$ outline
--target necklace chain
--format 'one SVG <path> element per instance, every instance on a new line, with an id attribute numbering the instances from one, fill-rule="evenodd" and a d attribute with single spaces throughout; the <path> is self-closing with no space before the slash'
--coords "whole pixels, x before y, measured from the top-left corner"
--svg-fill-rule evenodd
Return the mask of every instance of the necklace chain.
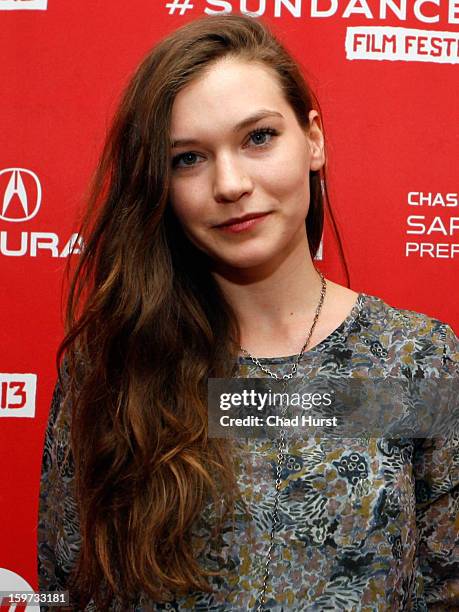
<path id="1" fill-rule="evenodd" d="M 286 454 L 285 430 L 280 428 L 280 437 L 276 440 L 277 455 L 277 459 L 274 504 L 272 514 L 272 524 L 263 577 L 263 582 L 259 596 L 259 603 L 256 609 L 257 612 L 262 612 L 266 601 L 266 593 L 271 572 L 270 567 L 272 560 L 272 550 L 274 546 L 274 539 L 276 530 L 280 521 L 278 512 L 279 504 L 280 489 L 282 482 L 281 476 Z M 317 270 L 321 280 L 321 290 L 319 302 L 315 312 L 313 322 L 309 331 L 305 342 L 300 352 L 294 360 L 290 373 L 280 376 L 261 364 L 259 360 L 241 347 L 239 347 L 252 361 L 256 365 L 264 372 L 274 379 L 282 383 L 284 392 L 289 380 L 297 373 L 297 366 L 308 344 L 319 317 L 326 293 L 326 280 L 321 272 Z M 282 411 L 282 417 L 284 417 L 287 409 L 288 403 Z"/>

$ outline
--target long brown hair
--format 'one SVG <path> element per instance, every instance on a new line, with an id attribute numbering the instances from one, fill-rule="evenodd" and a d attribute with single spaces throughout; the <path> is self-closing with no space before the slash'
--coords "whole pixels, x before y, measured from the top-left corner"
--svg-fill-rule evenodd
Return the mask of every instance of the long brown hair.
<path id="1" fill-rule="evenodd" d="M 170 144 L 169 126 L 172 106 L 177 93 L 213 62 L 228 55 L 272 67 L 300 125 L 307 129 L 309 111 L 320 106 L 293 58 L 260 20 L 237 14 L 200 18 L 171 33 L 151 50 L 138 67 L 123 94 L 89 190 L 87 210 L 79 233 L 86 243 L 70 285 L 66 313 L 66 335 L 58 350 L 58 366 L 64 357 L 70 380 L 66 396 L 72 409 L 71 442 L 80 525 L 81 548 L 71 585 L 83 606 L 93 597 L 102 610 L 114 595 L 127 603 L 142 591 L 157 602 L 193 589 L 211 591 L 207 577 L 215 573 L 200 566 L 193 549 L 192 528 L 209 500 L 215 511 L 217 529 L 232 511 L 238 490 L 230 441 L 207 438 L 207 377 L 230 377 L 234 372 L 239 332 L 235 316 L 207 269 L 201 253 L 187 240 L 169 206 Z M 312 257 L 316 254 L 321 239 L 327 190 L 324 169 L 310 173 L 311 202 L 305 225 Z"/>

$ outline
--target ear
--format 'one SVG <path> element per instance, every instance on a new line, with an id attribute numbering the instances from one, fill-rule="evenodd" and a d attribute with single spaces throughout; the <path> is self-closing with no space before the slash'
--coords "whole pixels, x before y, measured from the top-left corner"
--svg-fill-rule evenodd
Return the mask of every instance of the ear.
<path id="1" fill-rule="evenodd" d="M 320 124 L 320 118 L 316 110 L 312 109 L 309 113 L 309 126 L 307 134 L 307 138 L 310 149 L 310 170 L 314 171 L 321 169 L 325 162 L 325 154 L 323 133 Z"/>

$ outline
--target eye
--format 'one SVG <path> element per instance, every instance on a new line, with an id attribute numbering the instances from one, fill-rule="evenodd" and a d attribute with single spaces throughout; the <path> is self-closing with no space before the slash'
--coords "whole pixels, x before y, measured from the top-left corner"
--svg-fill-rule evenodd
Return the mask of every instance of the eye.
<path id="1" fill-rule="evenodd" d="M 266 136 L 277 136 L 279 132 L 275 129 L 270 127 L 260 127 L 253 131 L 249 134 L 249 138 L 252 139 L 256 146 L 257 147 L 264 146 L 270 142 L 271 138 L 266 142 Z"/>
<path id="2" fill-rule="evenodd" d="M 186 152 L 175 156 L 172 160 L 172 168 L 179 167 L 191 167 L 195 165 L 193 162 L 195 161 L 196 157 L 199 157 L 198 154 L 191 152 Z M 184 164 L 178 163 L 183 160 Z"/>
<path id="3" fill-rule="evenodd" d="M 260 148 L 268 145 L 272 137 L 276 137 L 279 133 L 276 129 L 269 127 L 261 127 L 250 132 L 249 137 L 255 145 L 255 148 Z M 195 166 L 197 162 L 197 158 L 202 157 L 198 154 L 191 151 L 182 153 L 172 158 L 172 168 L 190 168 Z M 265 139 L 269 136 L 268 140 Z"/>

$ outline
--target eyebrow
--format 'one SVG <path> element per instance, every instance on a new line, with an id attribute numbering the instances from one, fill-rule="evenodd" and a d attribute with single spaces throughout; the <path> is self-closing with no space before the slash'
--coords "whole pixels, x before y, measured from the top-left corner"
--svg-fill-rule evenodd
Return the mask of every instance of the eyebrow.
<path id="1" fill-rule="evenodd" d="M 267 117 L 274 116 L 284 118 L 280 112 L 272 110 L 266 109 L 261 109 L 246 118 L 238 123 L 234 126 L 232 131 L 236 133 L 246 128 L 250 125 L 258 121 Z M 181 146 L 198 145 L 199 141 L 195 139 L 179 139 L 171 141 L 171 147 L 174 148 Z"/>

